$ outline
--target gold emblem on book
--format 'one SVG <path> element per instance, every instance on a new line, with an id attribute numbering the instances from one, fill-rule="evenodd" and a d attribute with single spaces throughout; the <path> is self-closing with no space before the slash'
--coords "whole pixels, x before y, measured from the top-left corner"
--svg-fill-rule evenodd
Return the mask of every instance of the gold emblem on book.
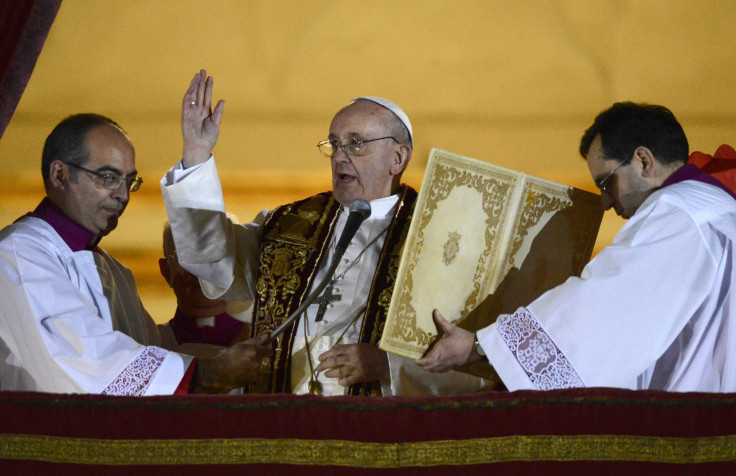
<path id="1" fill-rule="evenodd" d="M 456 256 L 459 251 L 459 243 L 461 236 L 457 231 L 453 231 L 448 234 L 448 239 L 445 243 L 443 247 L 443 261 L 445 266 L 449 266 L 454 260 Z"/>

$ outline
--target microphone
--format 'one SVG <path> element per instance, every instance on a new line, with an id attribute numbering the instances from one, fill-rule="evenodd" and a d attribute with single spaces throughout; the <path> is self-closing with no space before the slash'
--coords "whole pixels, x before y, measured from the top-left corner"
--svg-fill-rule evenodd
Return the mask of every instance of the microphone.
<path id="1" fill-rule="evenodd" d="M 357 199 L 349 205 L 349 215 L 340 238 L 337 243 L 330 265 L 323 279 L 310 295 L 309 295 L 299 307 L 270 334 L 269 341 L 271 343 L 275 341 L 278 336 L 284 332 L 286 328 L 294 322 L 299 316 L 325 289 L 332 278 L 339 262 L 358 229 L 364 220 L 370 216 L 371 212 L 370 204 L 365 199 Z"/>
<path id="2" fill-rule="evenodd" d="M 357 199 L 349 205 L 349 214 L 341 236 L 337 243 L 333 257 L 333 261 L 340 259 L 363 221 L 371 215 L 371 206 L 365 199 Z"/>

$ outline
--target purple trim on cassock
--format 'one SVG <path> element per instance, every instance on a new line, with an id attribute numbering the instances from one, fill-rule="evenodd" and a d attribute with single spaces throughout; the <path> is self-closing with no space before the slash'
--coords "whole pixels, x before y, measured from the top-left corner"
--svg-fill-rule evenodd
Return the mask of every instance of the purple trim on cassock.
<path id="1" fill-rule="evenodd" d="M 736 194 L 718 179 L 704 172 L 695 165 L 693 164 L 686 164 L 686 165 L 677 170 L 672 174 L 663 182 L 662 187 L 663 187 L 687 180 L 694 180 L 710 184 L 718 187 L 727 192 L 732 198 L 736 199 Z"/>
<path id="2" fill-rule="evenodd" d="M 238 337 L 243 327 L 243 322 L 236 320 L 226 313 L 221 313 L 215 317 L 215 326 L 210 326 L 198 327 L 195 319 L 187 316 L 177 307 L 174 318 L 169 321 L 169 325 L 173 332 L 176 338 L 178 343 L 201 343 L 228 346 Z"/>
<path id="3" fill-rule="evenodd" d="M 33 212 L 28 213 L 26 216 L 38 218 L 48 223 L 59 235 L 63 239 L 73 252 L 88 250 L 100 252 L 97 246 L 99 239 L 96 235 L 75 222 L 70 218 L 53 202 L 46 196 Z"/>

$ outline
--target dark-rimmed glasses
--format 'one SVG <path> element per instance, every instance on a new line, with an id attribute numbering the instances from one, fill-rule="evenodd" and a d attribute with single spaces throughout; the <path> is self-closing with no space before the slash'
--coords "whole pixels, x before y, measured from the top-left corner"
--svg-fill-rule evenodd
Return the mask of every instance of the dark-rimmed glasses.
<path id="1" fill-rule="evenodd" d="M 371 142 L 388 139 L 392 139 L 398 144 L 400 143 L 394 136 L 387 136 L 374 139 L 367 139 L 349 138 L 338 141 L 339 140 L 324 140 L 318 143 L 317 145 L 322 155 L 330 159 L 339 147 L 347 156 L 359 156 L 367 154 L 364 145 Z"/>
<path id="2" fill-rule="evenodd" d="M 89 173 L 103 180 L 103 187 L 110 190 L 117 190 L 121 187 L 123 183 L 126 183 L 127 190 L 130 192 L 134 192 L 138 190 L 143 182 L 142 178 L 138 177 L 125 178 L 117 174 L 109 173 L 102 173 L 88 169 L 74 163 L 64 162 L 65 164 Z"/>
<path id="3" fill-rule="evenodd" d="M 603 178 L 595 182 L 595 184 L 600 191 L 603 192 L 609 193 L 608 188 L 615 172 L 621 167 L 629 162 L 629 160 L 625 160 L 620 163 Z"/>

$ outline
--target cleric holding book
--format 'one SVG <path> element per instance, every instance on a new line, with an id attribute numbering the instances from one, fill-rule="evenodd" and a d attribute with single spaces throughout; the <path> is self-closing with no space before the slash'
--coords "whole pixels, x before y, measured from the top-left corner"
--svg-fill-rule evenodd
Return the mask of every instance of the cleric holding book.
<path id="1" fill-rule="evenodd" d="M 223 196 L 212 151 L 218 138 L 224 103 L 221 99 L 212 107 L 213 80 L 202 69 L 192 80 L 182 102 L 183 159 L 162 177 L 161 185 L 180 264 L 198 277 L 207 297 L 254 303 L 250 336 L 272 335 L 273 357 L 262 362 L 258 381 L 247 388 L 248 392 L 335 395 L 413 395 L 478 391 L 484 383 L 481 379 L 457 372 L 445 375 L 432 374 L 419 368 L 412 360 L 384 353 L 378 347 L 394 283 L 399 257 L 417 195 L 416 191 L 399 181 L 412 155 L 412 127 L 406 114 L 396 104 L 383 98 L 363 97 L 353 100 L 333 117 L 327 140 L 318 143 L 319 150 L 332 166 L 332 190 L 261 213 L 251 224 L 235 224 L 226 217 Z M 349 219 L 348 207 L 361 198 L 371 205 L 331 276 L 327 273 Z M 277 337 L 275 332 L 289 316 L 299 317 Z M 308 298 L 323 283 L 328 283 L 310 305 Z"/>
<path id="2" fill-rule="evenodd" d="M 582 137 L 580 151 L 601 194 L 603 207 L 629 220 L 610 244 L 585 267 L 580 277 L 572 277 L 513 314 L 499 316 L 494 323 L 474 334 L 450 324 L 435 310 L 434 319 L 442 335 L 429 352 L 416 362 L 428 371 L 441 372 L 487 359 L 509 390 L 584 387 L 609 387 L 677 391 L 736 392 L 736 313 L 736 293 L 732 293 L 732 284 L 736 279 L 734 244 L 736 237 L 736 202 L 734 194 L 722 183 L 688 163 L 688 140 L 673 114 L 666 107 L 620 102 L 600 113 Z"/>

